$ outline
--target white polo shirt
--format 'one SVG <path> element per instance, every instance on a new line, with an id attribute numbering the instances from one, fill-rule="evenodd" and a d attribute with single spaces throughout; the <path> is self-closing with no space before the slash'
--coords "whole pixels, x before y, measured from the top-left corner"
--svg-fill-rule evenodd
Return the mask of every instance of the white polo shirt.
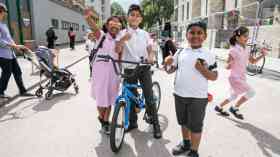
<path id="1" fill-rule="evenodd" d="M 197 49 L 187 48 L 186 48 L 181 51 L 182 52 L 178 51 L 174 56 L 174 61 L 173 65 L 177 67 L 178 68 L 176 74 L 174 86 L 174 93 L 179 96 L 183 97 L 196 98 L 207 98 L 208 88 L 208 80 L 195 68 L 195 64 L 198 58 L 205 60 L 209 69 L 209 66 L 216 64 L 215 57 L 215 55 L 211 53 L 206 49 L 202 48 Z M 212 71 L 215 70 L 214 68 Z"/>
<path id="2" fill-rule="evenodd" d="M 125 60 L 139 62 L 141 57 L 144 57 L 144 59 L 147 59 L 148 55 L 147 47 L 150 46 L 152 46 L 152 40 L 147 32 L 139 28 L 137 29 L 133 29 L 129 27 L 130 28 L 125 29 L 121 31 L 117 38 L 117 40 L 120 40 L 126 33 L 130 33 L 131 35 L 131 36 L 130 40 L 126 41 L 124 47 L 122 59 Z M 130 65 L 132 64 L 128 64 L 123 66 L 126 68 L 133 68 L 136 66 Z"/>

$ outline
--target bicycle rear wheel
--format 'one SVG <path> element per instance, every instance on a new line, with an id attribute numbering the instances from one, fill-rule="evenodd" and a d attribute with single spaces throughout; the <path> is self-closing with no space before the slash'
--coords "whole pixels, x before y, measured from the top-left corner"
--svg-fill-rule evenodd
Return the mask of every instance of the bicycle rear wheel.
<path id="1" fill-rule="evenodd" d="M 263 67 L 264 69 L 265 61 L 265 57 L 263 57 L 263 58 L 259 60 L 259 61 L 255 63 L 251 63 L 249 62 L 247 66 L 247 74 L 251 76 L 253 76 L 259 73 L 262 73 Z M 255 58 L 261 55 L 259 51 L 258 50 L 256 54 L 255 52 L 252 56 Z"/>
<path id="2" fill-rule="evenodd" d="M 125 134 L 125 102 L 121 102 L 121 100 L 115 107 L 113 117 L 112 117 L 110 137 L 110 145 L 113 152 L 117 153 L 120 149 L 122 145 Z"/>
<path id="3" fill-rule="evenodd" d="M 155 82 L 152 83 L 153 97 L 153 101 L 155 102 L 156 108 L 157 113 L 158 111 L 160 106 L 161 100 L 161 91 L 159 83 L 155 81 Z"/>

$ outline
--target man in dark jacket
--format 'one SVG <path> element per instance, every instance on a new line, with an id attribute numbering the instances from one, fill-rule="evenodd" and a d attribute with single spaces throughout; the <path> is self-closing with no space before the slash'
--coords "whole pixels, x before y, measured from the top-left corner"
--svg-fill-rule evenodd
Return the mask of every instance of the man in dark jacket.
<path id="1" fill-rule="evenodd" d="M 55 44 L 55 40 L 57 40 L 57 36 L 55 34 L 55 30 L 54 32 L 53 27 L 50 27 L 46 32 L 47 41 L 48 43 L 47 47 L 51 49 L 54 49 Z"/>

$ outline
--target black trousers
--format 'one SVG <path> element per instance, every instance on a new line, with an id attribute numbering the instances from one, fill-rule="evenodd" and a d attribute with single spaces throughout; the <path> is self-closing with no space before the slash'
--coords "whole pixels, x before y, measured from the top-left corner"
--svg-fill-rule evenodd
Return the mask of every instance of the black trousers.
<path id="1" fill-rule="evenodd" d="M 48 43 L 47 47 L 51 49 L 54 49 L 55 47 L 54 41 L 48 41 Z"/>
<path id="2" fill-rule="evenodd" d="M 4 94 L 4 93 L 7 88 L 8 84 L 11 74 L 13 74 L 14 78 L 19 89 L 20 93 L 24 93 L 26 92 L 26 88 L 24 86 L 22 78 L 22 72 L 16 59 L 10 59 L 0 58 L 0 67 L 2 71 L 0 81 L 0 94 Z"/>
<path id="3" fill-rule="evenodd" d="M 75 40 L 71 39 L 70 40 L 70 48 L 73 49 L 75 48 Z"/>
<path id="4" fill-rule="evenodd" d="M 145 98 L 145 105 L 147 114 L 153 118 L 154 125 L 158 125 L 158 116 L 156 110 L 155 102 L 153 100 L 152 81 L 152 74 L 149 66 L 144 66 L 142 67 L 136 71 L 136 75 L 134 76 L 124 80 L 125 81 L 128 83 L 136 84 L 139 80 L 141 84 L 143 89 L 143 93 Z M 135 111 L 135 104 L 133 104 L 131 105 L 130 114 L 130 120 L 129 118 L 130 125 L 136 125 L 138 117 L 136 112 Z M 134 71 L 131 69 L 126 69 L 124 70 L 125 74 L 130 74 Z M 133 92 L 136 94 L 137 94 L 136 88 Z"/>

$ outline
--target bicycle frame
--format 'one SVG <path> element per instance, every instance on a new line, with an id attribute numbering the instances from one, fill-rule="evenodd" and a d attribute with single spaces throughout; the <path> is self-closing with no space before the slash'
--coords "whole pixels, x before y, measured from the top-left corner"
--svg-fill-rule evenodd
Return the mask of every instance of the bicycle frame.
<path id="1" fill-rule="evenodd" d="M 143 95 L 138 93 L 139 95 L 140 96 L 136 96 L 131 90 L 135 89 L 136 88 L 141 88 L 142 90 L 142 86 L 138 84 L 129 84 L 125 82 L 124 83 L 122 87 L 121 95 L 117 97 L 115 104 L 117 105 L 122 104 L 118 102 L 125 102 L 125 128 L 127 129 L 129 125 L 129 121 L 130 109 L 133 101 L 134 102 L 140 107 L 140 109 L 146 108 L 145 107 L 145 101 Z"/>
<path id="2" fill-rule="evenodd" d="M 145 100 L 143 94 L 144 93 L 138 93 L 138 95 L 135 95 L 132 90 L 133 89 L 141 88 L 143 91 L 142 86 L 142 85 L 138 83 L 136 84 L 131 84 L 124 81 L 123 82 L 121 94 L 116 98 L 115 104 L 117 105 L 122 104 L 119 102 L 124 102 L 125 106 L 125 128 L 127 129 L 129 125 L 129 118 L 130 110 L 132 102 L 134 102 L 138 105 L 140 109 L 143 109 L 145 106 Z M 143 61 L 139 62 L 135 62 L 120 60 L 116 60 L 111 57 L 112 56 L 106 55 L 100 55 L 96 56 L 102 59 L 96 61 L 102 61 L 106 62 L 113 61 L 111 62 L 114 68 L 115 73 L 121 77 L 122 78 L 128 78 L 133 76 L 136 74 L 136 70 L 131 74 L 129 75 L 123 74 L 119 71 L 118 70 L 116 63 L 127 63 L 136 65 L 136 69 L 142 66 L 152 65 L 148 63 L 144 63 L 144 61 L 145 60 L 141 59 Z"/>

